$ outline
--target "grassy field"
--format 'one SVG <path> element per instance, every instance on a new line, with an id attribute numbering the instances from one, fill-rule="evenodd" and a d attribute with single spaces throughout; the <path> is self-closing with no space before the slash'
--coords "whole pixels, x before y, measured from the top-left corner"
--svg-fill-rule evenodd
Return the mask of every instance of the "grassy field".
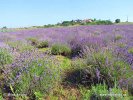
<path id="1" fill-rule="evenodd" d="M 132 100 L 133 98 L 133 26 L 126 23 L 122 23 L 115 25 L 101 25 L 83 26 L 63 27 L 45 28 L 27 29 L 23 29 L 8 31 L 0 32 L 0 100 Z"/>

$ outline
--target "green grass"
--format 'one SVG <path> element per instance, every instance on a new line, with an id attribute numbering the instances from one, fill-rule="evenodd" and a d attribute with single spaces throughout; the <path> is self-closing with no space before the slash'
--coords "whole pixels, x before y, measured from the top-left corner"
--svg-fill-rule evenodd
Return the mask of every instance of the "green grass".
<path id="1" fill-rule="evenodd" d="M 34 49 L 34 47 L 26 43 L 24 43 L 21 41 L 17 41 L 13 42 L 7 42 L 8 45 L 12 48 L 18 49 L 16 50 L 20 52 L 30 51 Z"/>
<path id="2" fill-rule="evenodd" d="M 51 48 L 42 48 L 38 49 L 40 52 L 47 52 L 51 53 Z"/>
<path id="3" fill-rule="evenodd" d="M 82 99 L 85 100 L 92 100 L 91 98 L 93 97 L 93 100 L 132 100 L 130 99 L 133 98 L 128 95 L 128 91 L 127 90 L 123 90 L 117 87 L 112 87 L 114 88 L 107 89 L 107 86 L 104 84 L 97 84 L 95 87 L 94 85 L 90 88 L 92 89 L 88 89 L 84 87 L 80 87 L 80 92 L 82 96 Z M 108 98 L 110 99 L 107 99 Z"/>
<path id="4" fill-rule="evenodd" d="M 71 67 L 71 60 L 68 58 L 60 55 L 56 55 L 55 57 L 57 61 L 58 62 L 59 62 L 63 70 L 70 69 Z"/>
<path id="5" fill-rule="evenodd" d="M 133 22 L 119 22 L 121 23 L 116 23 L 116 25 L 124 25 L 133 24 Z"/>

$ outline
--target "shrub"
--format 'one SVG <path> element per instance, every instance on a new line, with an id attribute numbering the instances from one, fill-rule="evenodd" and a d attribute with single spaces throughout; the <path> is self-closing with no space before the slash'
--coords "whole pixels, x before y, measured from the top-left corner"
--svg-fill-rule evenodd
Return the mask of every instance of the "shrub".
<path id="1" fill-rule="evenodd" d="M 81 46 L 77 44 L 76 46 L 72 48 L 72 57 L 74 57 L 79 56 L 82 50 L 82 46 Z"/>
<path id="2" fill-rule="evenodd" d="M 32 43 L 30 44 L 34 46 L 35 46 L 39 43 L 38 42 L 37 38 L 32 37 L 27 39 L 28 41 L 28 42 Z"/>
<path id="3" fill-rule="evenodd" d="M 129 95 L 131 95 L 133 99 L 133 87 L 132 82 L 133 84 L 133 80 L 132 78 L 130 82 L 132 83 L 128 83 L 128 89 Z"/>
<path id="4" fill-rule="evenodd" d="M 40 93 L 40 91 L 38 92 L 33 93 L 35 94 L 35 98 L 38 100 L 42 100 L 43 99 L 43 95 L 44 94 Z"/>
<path id="5" fill-rule="evenodd" d="M 13 60 L 13 58 L 9 52 L 5 49 L 0 48 L 0 66 L 2 67 L 6 64 L 8 64 L 12 62 Z"/>
<path id="6" fill-rule="evenodd" d="M 37 48 L 44 48 L 48 47 L 48 41 L 42 41 L 38 43 Z"/>
<path id="7" fill-rule="evenodd" d="M 115 35 L 115 41 L 122 39 L 122 36 L 121 35 L 117 35 L 116 37 Z"/>
<path id="8" fill-rule="evenodd" d="M 91 99 L 96 99 L 101 100 L 99 99 L 104 100 L 109 99 L 109 95 L 108 97 L 106 94 L 109 94 L 107 87 L 104 83 L 104 85 L 100 84 L 99 84 L 95 86 L 92 86 L 91 90 L 91 94 L 90 99 L 93 100 Z M 99 95 L 104 95 L 105 93 L 106 96 L 101 96 Z"/>
<path id="9" fill-rule="evenodd" d="M 58 61 L 61 67 L 62 67 L 62 71 L 65 71 L 71 69 L 71 60 L 69 58 L 62 56 L 59 55 L 55 56 L 55 58 L 57 63 Z"/>
<path id="10" fill-rule="evenodd" d="M 71 48 L 67 45 L 63 44 L 55 44 L 53 45 L 52 46 L 51 53 L 54 55 L 61 55 L 66 56 L 70 56 L 71 52 Z"/>
<path id="11" fill-rule="evenodd" d="M 26 44 L 25 44 L 21 46 L 20 51 L 20 52 L 31 51 L 35 48 L 34 47 L 30 45 Z"/>
<path id="12" fill-rule="evenodd" d="M 62 24 L 62 26 L 68 26 L 72 24 L 68 21 L 63 21 Z"/>
<path id="13" fill-rule="evenodd" d="M 78 58 L 74 58 L 76 59 L 72 60 L 72 64 L 71 64 L 73 67 L 73 69 L 85 69 L 83 68 L 87 67 L 86 59 Z"/>
<path id="14" fill-rule="evenodd" d="M 21 41 L 16 41 L 14 42 L 9 42 L 7 43 L 11 48 L 16 50 L 20 52 L 29 51 L 31 51 L 34 47 L 28 44 Z"/>
<path id="15" fill-rule="evenodd" d="M 73 38 L 69 40 L 71 41 L 67 42 L 70 44 L 71 48 L 71 53 L 72 57 L 80 56 L 78 55 L 81 53 L 82 49 L 82 41 L 79 40 L 80 37 L 76 36 L 78 37 L 71 37 Z"/>
<path id="16" fill-rule="evenodd" d="M 133 76 L 132 75 L 133 71 L 131 69 L 130 65 L 127 63 L 123 62 L 123 60 L 117 60 L 113 54 L 109 51 L 108 50 L 103 52 L 99 51 L 88 50 L 86 54 L 83 54 L 86 56 L 84 56 L 87 62 L 87 66 L 85 68 L 84 65 L 81 71 L 80 70 L 82 78 L 84 82 L 84 84 L 88 84 L 87 85 L 94 83 L 93 84 L 101 83 L 105 82 L 109 87 L 113 87 L 114 85 L 114 80 L 119 81 L 119 80 L 125 78 L 123 79 L 128 79 Z"/>
<path id="17" fill-rule="evenodd" d="M 88 64 L 88 60 L 86 59 L 80 59 L 82 58 L 78 59 L 80 58 L 76 59 L 73 61 L 72 62 L 72 66 L 73 70 L 71 70 L 65 79 L 65 81 L 66 81 L 72 84 L 77 85 L 81 85 L 89 87 L 90 86 L 93 84 L 103 83 L 103 81 L 107 81 L 107 83 L 109 79 L 105 77 L 102 77 L 106 75 L 107 77 L 106 73 L 105 75 L 102 73 L 101 73 L 99 68 L 97 68 L 94 66 L 90 64 Z M 110 80 L 110 84 L 111 82 L 113 80 Z"/>
<path id="18" fill-rule="evenodd" d="M 92 85 L 93 84 L 99 84 L 99 83 L 103 84 L 105 82 L 107 86 L 112 88 L 114 86 L 114 82 L 115 80 L 118 81 L 121 79 L 125 79 L 129 81 L 129 80 L 132 76 L 133 71 L 131 70 L 130 65 L 117 58 L 112 54 L 110 50 L 102 51 L 96 51 L 93 49 L 88 49 L 84 55 L 83 53 L 83 59 L 76 59 L 72 61 L 72 66 L 73 70 L 70 70 L 69 73 L 65 79 L 65 81 L 69 82 L 70 84 L 79 85 L 87 86 L 87 87 Z M 127 86 L 127 83 L 124 82 L 126 86 Z"/>
<path id="19" fill-rule="evenodd" d="M 113 22 L 109 20 L 96 20 L 90 23 L 86 23 L 89 25 L 109 25 L 113 24 Z"/>
<path id="20" fill-rule="evenodd" d="M 22 67 L 17 67 L 16 65 L 15 69 L 12 70 L 12 72 L 10 72 L 10 76 L 9 76 L 11 80 L 9 81 L 8 79 L 8 84 L 12 86 L 13 90 L 12 88 L 13 93 L 18 94 L 26 94 L 31 97 L 37 96 L 36 93 L 45 94 L 45 95 L 49 94 L 52 90 L 53 88 L 57 86 L 58 82 L 60 82 L 61 79 L 60 74 L 60 68 L 59 66 L 54 64 L 53 61 L 53 59 L 43 58 L 44 59 L 33 60 L 29 62 L 26 63 L 26 66 Z"/>
<path id="21" fill-rule="evenodd" d="M 126 47 L 126 44 L 122 43 L 117 44 L 118 46 L 118 47 L 122 48 Z"/>
<path id="22" fill-rule="evenodd" d="M 91 98 L 89 99 L 93 98 L 97 98 L 99 100 L 108 100 L 106 99 L 110 100 L 123 99 L 127 99 L 129 98 L 125 97 L 124 98 L 125 94 L 123 94 L 123 90 L 116 86 L 117 87 L 109 88 L 108 90 L 108 88 L 105 84 L 101 85 L 103 84 L 99 84 L 95 86 L 92 86 L 91 93 Z M 128 96 L 128 93 L 125 95 Z"/>
<path id="23" fill-rule="evenodd" d="M 80 90 L 82 94 L 82 99 L 85 100 L 110 100 L 109 96 L 107 96 L 109 93 L 108 89 L 106 84 L 97 84 L 96 86 L 92 85 L 91 88 L 92 89 L 88 89 L 84 88 L 86 89 L 82 88 Z M 105 96 L 100 96 L 103 95 Z"/>
<path id="24" fill-rule="evenodd" d="M 87 66 L 85 59 L 75 58 L 77 59 L 72 60 L 71 65 L 71 69 L 70 70 L 66 70 L 67 72 L 66 77 L 64 79 L 65 82 L 71 85 L 82 85 L 87 86 L 85 85 L 89 86 L 89 84 L 86 84 L 86 81 L 90 81 L 89 79 L 85 80 L 84 81 L 84 77 L 86 74 L 85 75 L 84 70 Z M 91 82 L 87 82 L 89 83 Z"/>
<path id="25" fill-rule="evenodd" d="M 124 79 L 127 79 L 132 77 L 132 73 L 133 73 L 133 71 L 131 69 L 130 65 L 127 63 L 120 60 L 118 61 L 113 62 L 113 66 L 112 67 L 114 67 L 112 68 L 113 70 L 109 70 L 112 71 L 112 76 L 114 76 L 117 80 L 119 80 L 124 78 Z M 114 68 L 114 69 L 113 68 Z"/>
<path id="26" fill-rule="evenodd" d="M 131 49 L 128 49 L 128 53 L 133 54 L 133 48 L 129 48 Z"/>
<path id="27" fill-rule="evenodd" d="M 85 79 L 84 77 L 85 81 L 87 77 L 91 76 L 90 79 L 90 81 L 91 79 L 90 84 L 91 82 L 95 84 L 99 83 L 103 83 L 104 80 L 108 86 L 112 86 L 113 84 L 113 80 L 111 75 L 110 77 L 111 72 L 110 71 L 110 67 L 109 67 L 111 62 L 109 62 L 115 60 L 112 58 L 112 54 L 109 52 L 102 52 L 98 51 L 98 52 L 93 50 L 89 50 L 88 48 L 87 54 L 85 54 L 86 57 L 85 58 L 88 66 L 91 66 L 89 67 L 84 68 L 86 74 L 84 75 Z M 88 83 L 87 81 L 86 83 Z"/>
<path id="28" fill-rule="evenodd" d="M 109 88 L 108 90 L 108 86 L 105 84 L 98 84 L 94 86 L 93 84 L 90 90 L 85 89 L 84 91 L 82 87 L 81 90 L 80 90 L 82 94 L 82 98 L 85 100 L 118 100 L 116 99 L 120 100 L 118 99 L 127 100 L 129 99 L 130 100 L 128 94 L 128 92 L 124 93 L 126 91 L 123 90 L 117 86 L 116 86 L 112 88 Z"/>
<path id="29" fill-rule="evenodd" d="M 4 69 L 4 65 L 9 64 L 13 61 L 13 58 L 11 54 L 5 49 L 0 48 L 0 94 L 2 90 L 3 89 L 4 81 L 4 73 L 3 75 Z M 0 95 L 0 96 L 1 96 L 2 95 Z"/>

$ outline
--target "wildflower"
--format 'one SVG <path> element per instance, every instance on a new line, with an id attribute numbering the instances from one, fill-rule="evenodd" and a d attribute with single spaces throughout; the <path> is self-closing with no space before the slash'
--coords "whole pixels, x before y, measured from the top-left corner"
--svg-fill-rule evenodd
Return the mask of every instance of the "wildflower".
<path id="1" fill-rule="evenodd" d="M 42 64 L 38 64 L 39 67 L 43 65 Z"/>
<path id="2" fill-rule="evenodd" d="M 97 68 L 96 71 L 96 75 L 99 81 L 100 77 L 100 72 Z"/>

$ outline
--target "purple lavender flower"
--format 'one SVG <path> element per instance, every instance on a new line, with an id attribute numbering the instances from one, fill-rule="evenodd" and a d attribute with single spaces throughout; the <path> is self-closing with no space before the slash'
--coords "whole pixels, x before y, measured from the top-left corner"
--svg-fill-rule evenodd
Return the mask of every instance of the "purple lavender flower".
<path id="1" fill-rule="evenodd" d="M 98 68 L 96 68 L 96 75 L 99 81 L 100 77 L 100 70 L 99 72 Z"/>

